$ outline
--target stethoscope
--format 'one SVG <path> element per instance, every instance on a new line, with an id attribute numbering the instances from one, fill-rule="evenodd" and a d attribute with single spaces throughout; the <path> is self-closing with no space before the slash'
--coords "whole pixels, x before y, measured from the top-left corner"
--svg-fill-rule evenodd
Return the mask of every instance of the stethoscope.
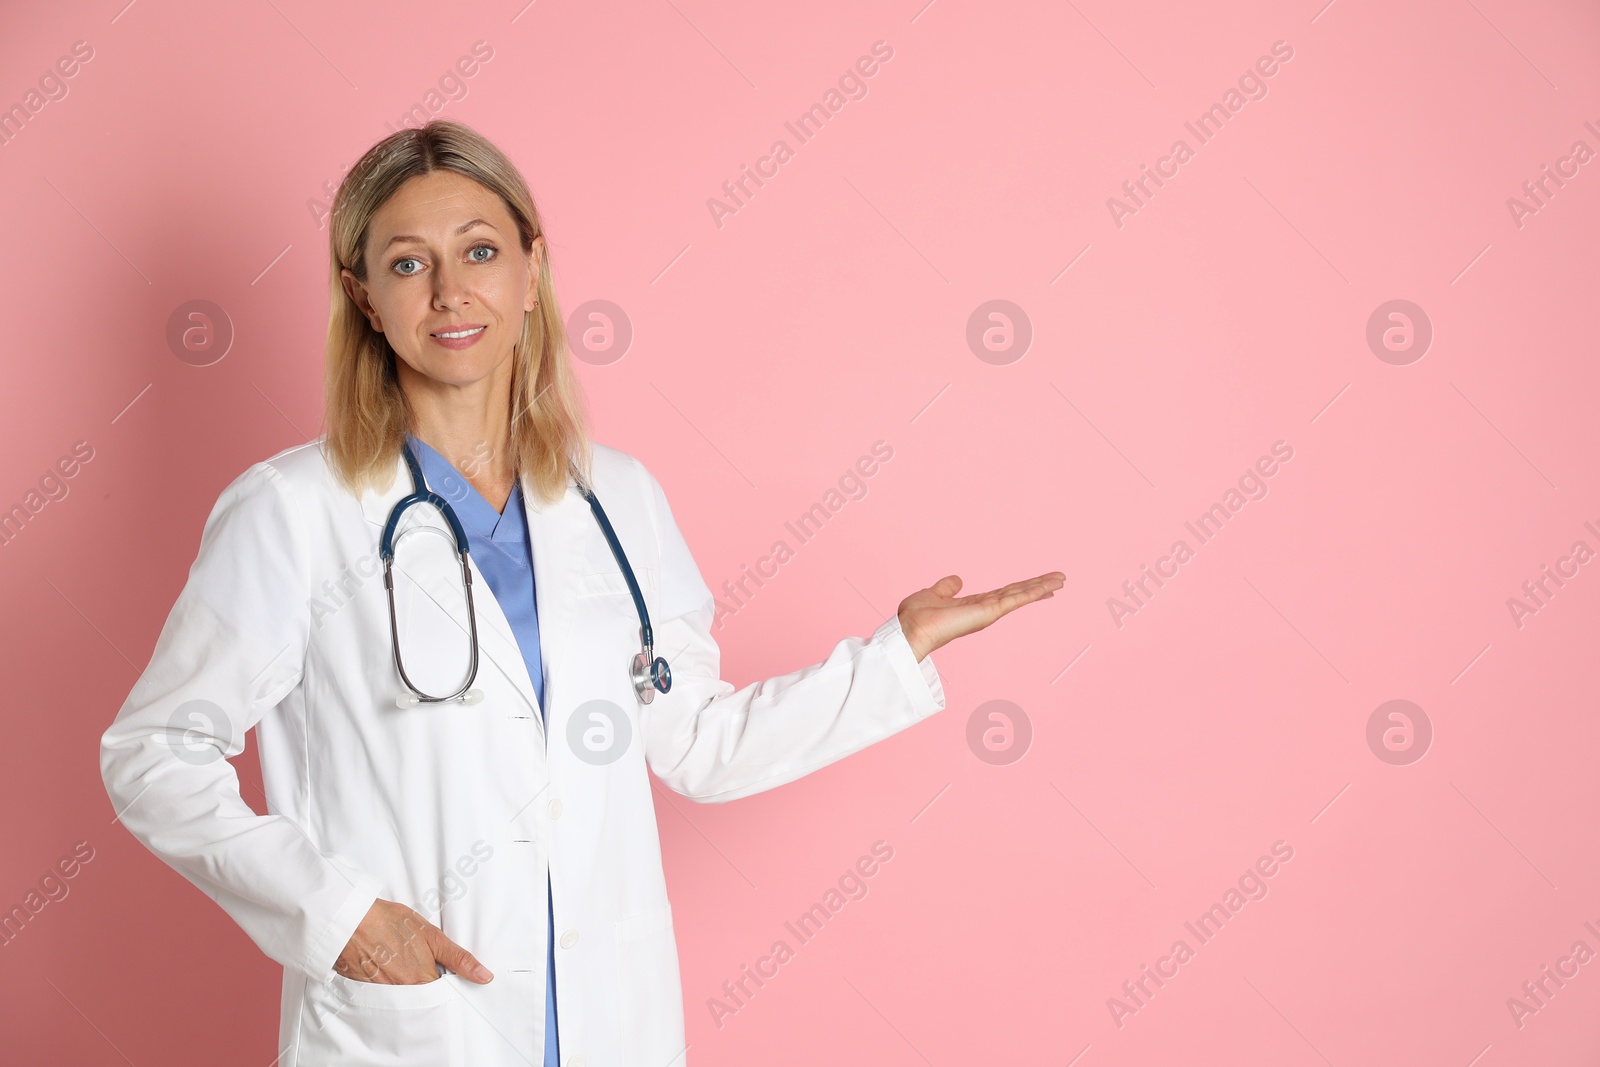
<path id="1" fill-rule="evenodd" d="M 380 543 L 396 667 L 408 691 L 396 697 L 396 706 L 409 709 L 423 702 L 443 703 L 459 699 L 465 704 L 476 704 L 484 698 L 481 689 L 472 688 L 479 664 L 479 643 L 473 606 L 468 537 L 450 503 L 428 489 L 422 470 L 408 442 L 402 446 L 415 491 L 398 501 L 388 516 Z M 467 678 L 455 692 L 446 696 L 427 695 L 410 680 L 403 663 L 396 617 L 392 572 L 396 528 L 406 508 L 418 503 L 429 503 L 442 513 L 450 528 L 459 560 L 469 620 L 470 660 Z M 653 656 L 653 634 L 646 606 L 628 560 L 601 505 L 587 485 L 578 483 L 625 577 L 641 623 L 641 652 L 633 657 L 628 672 L 639 702 L 650 704 L 656 692 L 667 693 L 671 686 L 671 671 L 666 659 Z"/>

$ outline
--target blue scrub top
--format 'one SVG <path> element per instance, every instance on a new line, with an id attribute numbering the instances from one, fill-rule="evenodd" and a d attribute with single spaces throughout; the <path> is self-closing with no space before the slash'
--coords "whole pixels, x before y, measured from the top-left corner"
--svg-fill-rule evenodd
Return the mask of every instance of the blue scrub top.
<path id="1" fill-rule="evenodd" d="M 515 636 L 537 696 L 541 717 L 544 709 L 544 691 L 535 590 L 535 582 L 520 483 L 515 481 L 503 513 L 497 511 L 443 456 L 418 437 L 406 435 L 430 489 L 449 502 L 467 534 L 469 551 L 490 587 Z M 547 922 L 548 934 L 545 1067 L 560 1067 L 557 1031 L 552 889 L 547 878 Z"/>

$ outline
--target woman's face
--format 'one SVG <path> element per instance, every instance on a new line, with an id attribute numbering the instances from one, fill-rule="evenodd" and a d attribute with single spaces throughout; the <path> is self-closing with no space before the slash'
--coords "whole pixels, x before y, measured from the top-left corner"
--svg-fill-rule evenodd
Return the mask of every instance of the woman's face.
<path id="1" fill-rule="evenodd" d="M 510 356 L 521 335 L 525 313 L 534 309 L 543 236 L 536 238 L 530 255 L 521 254 L 515 222 L 499 196 L 476 181 L 452 171 L 436 171 L 410 179 L 376 212 L 369 227 L 365 251 L 368 279 L 362 284 L 348 268 L 340 271 L 344 286 L 377 331 L 382 332 L 404 365 L 397 367 L 403 385 L 426 388 L 470 387 L 478 383 L 509 385 Z M 463 339 L 440 336 L 480 328 Z"/>

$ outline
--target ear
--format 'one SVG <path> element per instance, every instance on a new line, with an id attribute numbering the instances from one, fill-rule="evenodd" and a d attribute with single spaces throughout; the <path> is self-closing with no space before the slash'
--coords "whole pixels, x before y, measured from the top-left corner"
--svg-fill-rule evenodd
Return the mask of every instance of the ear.
<path id="1" fill-rule="evenodd" d="M 380 320 L 372 304 L 366 288 L 350 269 L 342 268 L 340 273 L 342 285 L 346 293 L 377 332 L 383 332 Z"/>
<path id="2" fill-rule="evenodd" d="M 527 256 L 529 271 L 529 283 L 524 298 L 524 311 L 531 311 L 535 308 L 538 296 L 538 285 L 541 275 L 541 269 L 546 249 L 545 240 L 542 234 L 534 238 Z"/>

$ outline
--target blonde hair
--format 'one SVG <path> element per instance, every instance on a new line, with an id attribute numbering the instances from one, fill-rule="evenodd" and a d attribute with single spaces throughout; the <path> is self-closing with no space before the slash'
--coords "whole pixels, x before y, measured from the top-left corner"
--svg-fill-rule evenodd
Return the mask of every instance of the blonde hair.
<path id="1" fill-rule="evenodd" d="M 396 355 L 385 336 L 376 331 L 343 287 L 340 270 L 345 267 L 365 283 L 368 271 L 364 248 L 373 216 L 408 179 L 436 171 L 450 171 L 474 180 L 499 195 L 517 225 L 522 252 L 527 255 L 543 230 L 533 198 L 521 173 L 497 147 L 472 128 L 449 120 L 434 120 L 419 128 L 402 129 L 372 146 L 342 180 L 330 212 L 330 317 L 325 349 L 325 453 L 338 480 L 352 492 L 389 487 L 413 415 L 397 376 Z M 510 448 L 516 471 L 529 473 L 538 498 L 547 503 L 560 499 L 573 476 L 588 485 L 592 460 L 583 392 L 568 358 L 565 331 L 553 287 L 547 241 L 540 256 L 536 308 L 524 316 L 522 334 L 514 348 L 510 398 Z"/>

